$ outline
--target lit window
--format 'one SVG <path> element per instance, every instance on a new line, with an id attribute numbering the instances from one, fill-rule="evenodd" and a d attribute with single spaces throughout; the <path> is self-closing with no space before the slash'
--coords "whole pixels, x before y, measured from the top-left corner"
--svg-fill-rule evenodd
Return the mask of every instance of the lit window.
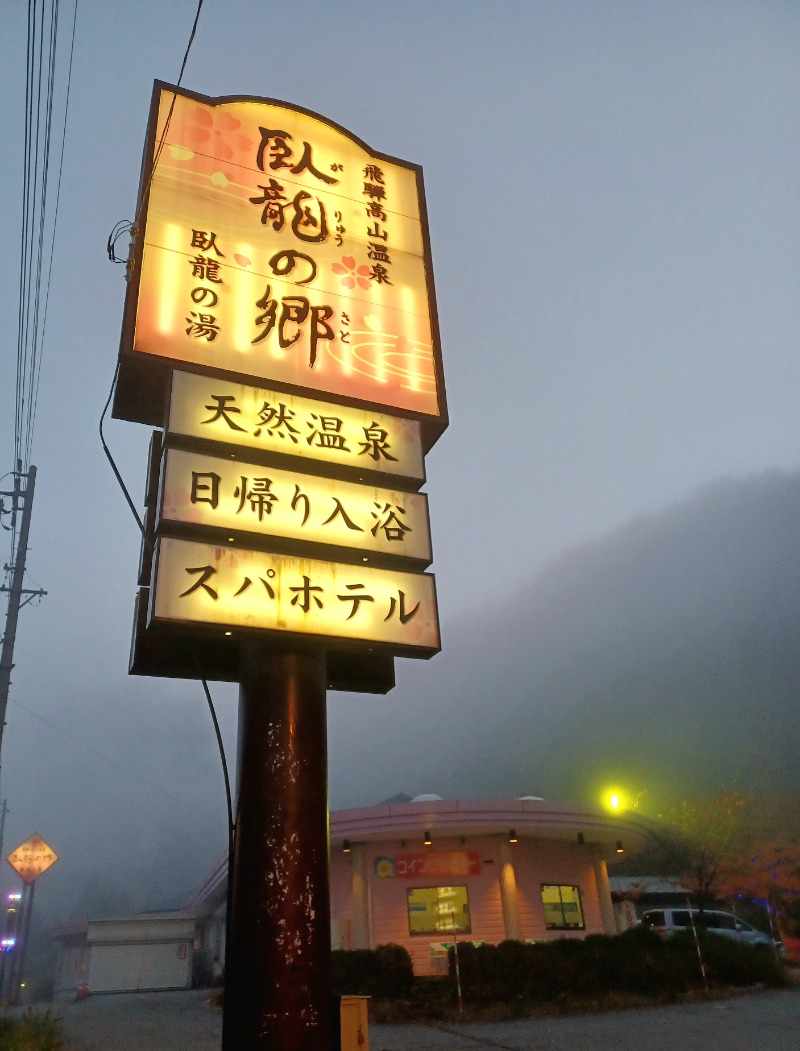
<path id="1" fill-rule="evenodd" d="M 407 895 L 409 930 L 411 934 L 428 934 L 471 933 L 471 926 L 467 890 L 463 885 L 456 887 L 433 887 L 409 889 Z"/>
<path id="2" fill-rule="evenodd" d="M 579 888 L 573 885 L 558 885 L 542 884 L 542 899 L 546 930 L 583 930 L 585 926 L 583 916 Z"/>

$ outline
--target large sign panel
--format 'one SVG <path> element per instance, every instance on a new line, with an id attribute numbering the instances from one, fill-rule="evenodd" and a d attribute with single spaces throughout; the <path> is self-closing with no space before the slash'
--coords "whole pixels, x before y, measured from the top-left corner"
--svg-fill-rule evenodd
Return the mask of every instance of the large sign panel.
<path id="1" fill-rule="evenodd" d="M 176 525 L 224 531 L 224 540 L 255 538 L 268 542 L 277 539 L 294 545 L 311 544 L 358 553 L 363 562 L 405 560 L 425 569 L 432 561 L 426 495 L 418 493 L 411 494 L 342 481 L 330 480 L 303 473 L 212 456 L 195 450 L 166 449 L 164 456 L 158 528 L 174 533 Z"/>
<path id="2" fill-rule="evenodd" d="M 214 626 L 227 630 L 258 631 L 264 635 L 324 638 L 329 643 L 367 643 L 383 646 L 395 654 L 427 658 L 440 650 L 440 642 L 434 578 L 431 574 L 409 573 L 187 541 L 167 537 L 158 539 L 149 615 L 150 623 Z"/>
<path id="3" fill-rule="evenodd" d="M 447 424 L 421 169 L 412 164 L 375 152 L 345 130 L 315 114 L 273 100 L 238 98 L 213 99 L 156 83 L 143 170 L 142 201 L 128 291 L 115 415 L 155 423 L 141 408 L 128 359 L 144 358 L 267 381 L 283 389 L 314 391 L 407 414 L 423 421 L 428 447 Z"/>
<path id="4" fill-rule="evenodd" d="M 423 456 L 448 425 L 421 168 L 373 150 L 349 131 L 316 114 L 277 100 L 245 97 L 211 98 L 155 82 L 130 257 L 113 415 L 157 427 L 151 445 L 143 548 L 130 666 L 132 674 L 236 678 L 240 640 L 260 638 L 266 646 L 313 645 L 325 650 L 328 688 L 384 693 L 394 685 L 393 656 L 430 658 L 440 648 L 434 577 L 424 572 L 432 560 Z"/>
<path id="5" fill-rule="evenodd" d="M 420 423 L 416 421 L 345 405 L 335 405 L 313 399 L 211 377 L 175 371 L 172 378 L 166 429 L 168 438 L 195 439 L 234 447 L 250 455 L 258 454 L 271 461 L 280 458 L 298 459 L 322 473 L 357 478 L 389 476 L 386 482 L 396 479 L 411 488 L 418 489 L 425 479 Z"/>

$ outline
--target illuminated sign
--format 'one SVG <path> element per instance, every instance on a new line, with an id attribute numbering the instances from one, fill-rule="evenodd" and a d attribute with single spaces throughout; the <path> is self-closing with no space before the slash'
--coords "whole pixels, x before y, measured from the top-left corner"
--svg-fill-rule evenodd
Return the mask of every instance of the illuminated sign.
<path id="1" fill-rule="evenodd" d="M 397 655 L 427 658 L 440 650 L 434 576 L 308 559 L 301 557 L 199 543 L 166 537 L 158 539 L 149 615 L 150 623 L 200 624 L 235 631 L 239 629 L 286 636 L 314 637 L 328 642 L 381 644 Z"/>
<path id="2" fill-rule="evenodd" d="M 422 173 L 419 166 L 375 151 L 349 131 L 310 111 L 272 99 L 241 97 L 210 98 L 156 81 L 154 85 L 131 248 L 113 415 L 164 429 L 151 442 L 143 549 L 130 664 L 131 674 L 198 677 L 193 641 L 204 640 L 204 673 L 233 681 L 239 673 L 239 641 L 261 636 L 268 645 L 306 640 L 325 649 L 328 688 L 386 693 L 394 684 L 393 656 L 429 657 L 440 649 L 434 577 L 421 572 L 432 562 L 423 456 L 448 425 Z"/>
<path id="3" fill-rule="evenodd" d="M 32 884 L 38 877 L 58 860 L 57 856 L 38 834 L 35 833 L 8 856 L 7 860 L 20 876 L 26 884 Z"/>
<path id="4" fill-rule="evenodd" d="M 176 371 L 172 378 L 166 433 L 227 444 L 246 451 L 257 450 L 271 456 L 292 457 L 317 466 L 355 477 L 390 475 L 417 489 L 425 480 L 420 424 L 416 421 L 353 407 L 322 402 L 308 398 L 204 376 Z"/>
<path id="5" fill-rule="evenodd" d="M 481 875 L 481 859 L 478 851 L 468 850 L 467 851 L 403 853 L 398 855 L 376 857 L 374 864 L 375 875 L 381 879 L 394 879 L 458 877 Z"/>
<path id="6" fill-rule="evenodd" d="M 447 424 L 421 169 L 417 166 L 373 151 L 351 133 L 316 114 L 271 99 L 209 98 L 156 82 L 143 169 L 143 195 L 127 295 L 121 354 L 268 381 L 286 389 L 323 391 L 335 398 L 394 409 L 427 422 L 429 446 Z M 123 360 L 114 414 L 154 423 L 134 406 L 137 392 Z"/>
<path id="7" fill-rule="evenodd" d="M 136 675 L 239 682 L 241 667 L 239 640 L 241 634 L 196 626 L 152 621 L 148 622 L 149 588 L 139 590 L 136 601 L 129 667 L 129 674 Z M 385 695 L 395 687 L 394 656 L 385 649 L 371 646 L 347 647 L 330 646 L 325 644 L 326 683 L 328 690 Z"/>
<path id="8" fill-rule="evenodd" d="M 431 563 L 431 552 L 426 495 L 392 491 L 349 482 L 328 480 L 305 474 L 176 449 L 166 449 L 161 490 L 159 528 L 183 525 L 220 529 L 246 543 L 249 535 L 268 540 L 277 538 L 291 543 L 296 554 L 299 542 L 362 552 L 365 560 L 398 558 L 413 561 L 422 569 Z"/>

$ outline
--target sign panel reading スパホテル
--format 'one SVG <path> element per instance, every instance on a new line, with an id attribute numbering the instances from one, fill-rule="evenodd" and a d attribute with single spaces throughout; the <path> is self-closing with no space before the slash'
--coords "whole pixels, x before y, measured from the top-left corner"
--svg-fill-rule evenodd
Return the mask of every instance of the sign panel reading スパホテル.
<path id="1" fill-rule="evenodd" d="M 316 637 L 330 644 L 367 643 L 385 648 L 396 654 L 427 658 L 440 650 L 434 578 L 431 574 L 402 572 L 266 552 L 198 543 L 172 538 L 160 538 L 157 542 L 149 621 L 253 631 L 266 635 Z"/>

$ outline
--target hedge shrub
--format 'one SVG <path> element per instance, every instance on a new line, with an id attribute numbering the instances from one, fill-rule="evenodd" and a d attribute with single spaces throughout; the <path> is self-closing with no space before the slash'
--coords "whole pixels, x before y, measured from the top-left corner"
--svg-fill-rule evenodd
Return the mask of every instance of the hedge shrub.
<path id="1" fill-rule="evenodd" d="M 334 950 L 332 956 L 333 992 L 335 996 L 352 995 L 364 995 L 380 1000 L 401 1000 L 410 998 L 414 979 L 412 963 L 407 950 L 400 945 L 389 943 L 370 950 Z"/>
<path id="2" fill-rule="evenodd" d="M 536 1003 L 551 1003 L 571 998 L 589 999 L 622 993 L 647 997 L 670 997 L 704 985 L 695 943 L 690 932 L 663 939 L 647 928 L 634 928 L 619 935 L 590 935 L 582 939 L 561 938 L 546 942 L 528 943 L 507 940 L 497 945 L 458 944 L 459 975 L 464 999 L 477 1004 L 508 1003 L 521 999 Z M 761 983 L 773 986 L 785 983 L 785 970 L 770 951 L 747 946 L 702 931 L 701 947 L 708 984 L 716 986 L 741 986 Z M 452 946 L 449 952 L 450 975 L 455 975 L 455 958 Z"/>

